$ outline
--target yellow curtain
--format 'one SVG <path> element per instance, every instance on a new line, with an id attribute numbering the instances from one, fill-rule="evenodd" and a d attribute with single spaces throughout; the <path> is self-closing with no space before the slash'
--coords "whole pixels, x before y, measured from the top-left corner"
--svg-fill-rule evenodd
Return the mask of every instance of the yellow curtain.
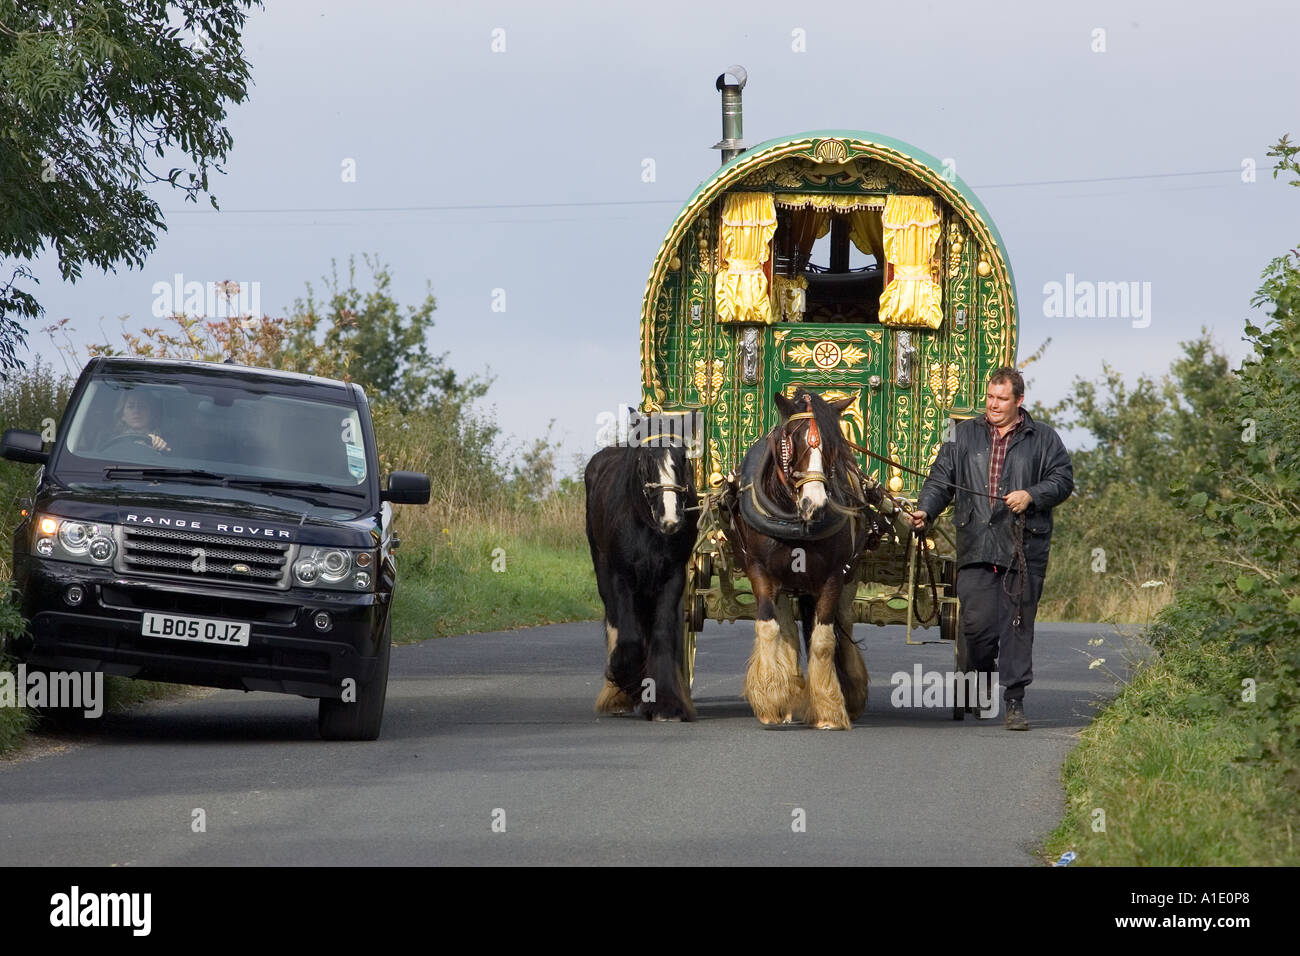
<path id="1" fill-rule="evenodd" d="M 813 209 L 824 212 L 845 213 L 870 209 L 879 210 L 883 209 L 885 201 L 881 196 L 870 196 L 802 193 L 781 193 L 774 197 L 775 205 L 789 209 Z"/>
<path id="2" fill-rule="evenodd" d="M 878 265 L 883 268 L 885 261 L 882 218 L 881 212 L 877 210 L 857 210 L 852 213 L 850 221 L 851 227 L 850 238 L 860 252 L 875 256 Z"/>
<path id="3" fill-rule="evenodd" d="M 808 209 L 798 209 L 791 212 L 789 221 L 793 243 L 801 260 L 806 261 L 816 241 L 827 234 L 831 227 L 831 217 L 829 213 Z"/>
<path id="4" fill-rule="evenodd" d="M 933 199 L 928 197 L 890 195 L 886 201 L 882 223 L 885 258 L 894 266 L 893 278 L 881 294 L 879 315 L 882 325 L 920 327 L 938 329 L 942 323 L 942 296 L 940 287 L 931 276 L 930 264 L 941 229 L 941 221 Z"/>
<path id="5" fill-rule="evenodd" d="M 749 321 L 769 323 L 773 322 L 767 277 L 762 267 L 769 257 L 769 245 L 776 231 L 776 214 L 772 195 L 767 193 L 732 193 L 724 197 L 720 242 L 720 260 L 715 292 L 717 318 L 719 322 L 742 322 Z"/>
<path id="6" fill-rule="evenodd" d="M 803 193 L 780 193 L 773 198 L 776 206 L 797 211 L 792 219 L 795 224 L 800 223 L 800 214 L 816 216 L 817 227 L 814 239 L 819 239 L 830 230 L 830 214 L 848 214 L 851 226 L 850 238 L 862 254 L 873 255 L 882 266 L 885 261 L 881 212 L 887 202 L 886 197 Z M 799 237 L 801 226 L 796 225 L 796 233 Z M 800 250 L 806 249 L 797 239 Z M 805 247 L 811 249 L 811 241 Z"/>

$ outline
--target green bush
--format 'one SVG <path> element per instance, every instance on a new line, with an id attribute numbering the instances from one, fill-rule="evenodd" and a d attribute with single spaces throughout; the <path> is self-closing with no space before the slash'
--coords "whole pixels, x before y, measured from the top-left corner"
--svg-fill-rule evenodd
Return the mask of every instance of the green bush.
<path id="1" fill-rule="evenodd" d="M 49 365 L 38 362 L 27 369 L 9 375 L 8 379 L 0 383 L 0 430 L 15 428 L 52 434 L 59 421 L 74 383 L 68 376 L 56 374 Z M 14 528 L 20 520 L 21 501 L 29 496 L 34 488 L 36 466 L 0 459 L 0 580 L 7 581 L 12 573 L 10 544 Z"/>
<path id="2" fill-rule="evenodd" d="M 1127 865 L 1294 865 L 1300 861 L 1292 834 L 1300 792 L 1300 552 L 1300 322 L 1300 250 L 1293 250 L 1269 263 L 1252 304 L 1271 310 L 1265 322 L 1245 326 L 1255 356 L 1242 364 L 1224 405 L 1202 409 L 1207 431 L 1218 435 L 1218 452 L 1198 480 L 1176 480 L 1170 490 L 1181 506 L 1187 537 L 1200 543 L 1200 559 L 1174 601 L 1146 633 L 1157 653 L 1086 731 L 1063 768 L 1068 812 L 1046 847 L 1053 853 L 1075 848 L 1081 862 Z M 1283 138 L 1269 154 L 1279 158 L 1276 174 L 1289 171 L 1300 186 L 1300 149 Z M 1096 808 L 1109 809 L 1104 831 L 1088 824 Z"/>

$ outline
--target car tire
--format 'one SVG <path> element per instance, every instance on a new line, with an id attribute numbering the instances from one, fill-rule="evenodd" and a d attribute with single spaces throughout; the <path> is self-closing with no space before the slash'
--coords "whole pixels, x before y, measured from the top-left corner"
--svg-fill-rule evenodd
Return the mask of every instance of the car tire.
<path id="1" fill-rule="evenodd" d="M 356 702 L 346 702 L 340 699 L 324 698 L 319 699 L 318 727 L 321 737 L 326 740 L 375 740 L 379 738 L 385 705 L 391 647 L 391 619 L 385 626 L 377 656 L 374 676 L 369 683 L 358 688 Z"/>

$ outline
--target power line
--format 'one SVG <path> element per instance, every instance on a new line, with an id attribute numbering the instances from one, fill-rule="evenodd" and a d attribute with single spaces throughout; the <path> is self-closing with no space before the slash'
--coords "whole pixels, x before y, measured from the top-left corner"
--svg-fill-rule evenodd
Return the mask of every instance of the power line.
<path id="1" fill-rule="evenodd" d="M 1054 185 L 1098 183 L 1210 175 L 1241 172 L 1240 167 L 1230 169 L 1129 175 L 1121 176 L 1033 181 L 1014 183 L 975 185 L 971 188 L 984 189 Z"/>
<path id="2" fill-rule="evenodd" d="M 203 208 L 163 210 L 167 214 L 291 214 L 426 212 L 528 209 L 585 208 L 661 205 L 682 206 L 685 200 L 677 199 L 651 200 L 495 203 L 473 204 L 450 204 L 370 207 L 301 207 L 255 208 L 216 210 Z M 1240 173 L 1240 168 L 1211 170 L 1123 175 L 1119 176 L 1027 181 L 977 185 L 970 187 L 977 190 L 1134 181 Z"/>
<path id="3" fill-rule="evenodd" d="M 436 205 L 375 207 L 309 207 L 214 210 L 207 208 L 164 210 L 167 214 L 182 213 L 212 213 L 224 212 L 233 214 L 256 213 L 340 213 L 363 212 L 413 212 L 561 208 L 584 207 L 624 206 L 663 204 L 681 205 L 683 201 L 674 199 L 625 201 L 590 201 L 568 202 Z"/>

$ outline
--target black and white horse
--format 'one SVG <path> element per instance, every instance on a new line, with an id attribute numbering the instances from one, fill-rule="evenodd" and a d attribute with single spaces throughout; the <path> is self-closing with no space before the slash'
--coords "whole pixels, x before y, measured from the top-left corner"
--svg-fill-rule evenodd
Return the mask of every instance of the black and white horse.
<path id="1" fill-rule="evenodd" d="M 688 688 L 681 685 L 684 622 L 683 603 L 687 564 L 696 542 L 698 514 L 692 464 L 685 447 L 615 446 L 601 449 L 586 467 L 586 529 L 601 598 L 604 604 L 607 653 L 606 680 L 595 704 L 598 714 L 629 713 L 638 705 L 649 720 L 694 720 L 694 710 Z"/>

